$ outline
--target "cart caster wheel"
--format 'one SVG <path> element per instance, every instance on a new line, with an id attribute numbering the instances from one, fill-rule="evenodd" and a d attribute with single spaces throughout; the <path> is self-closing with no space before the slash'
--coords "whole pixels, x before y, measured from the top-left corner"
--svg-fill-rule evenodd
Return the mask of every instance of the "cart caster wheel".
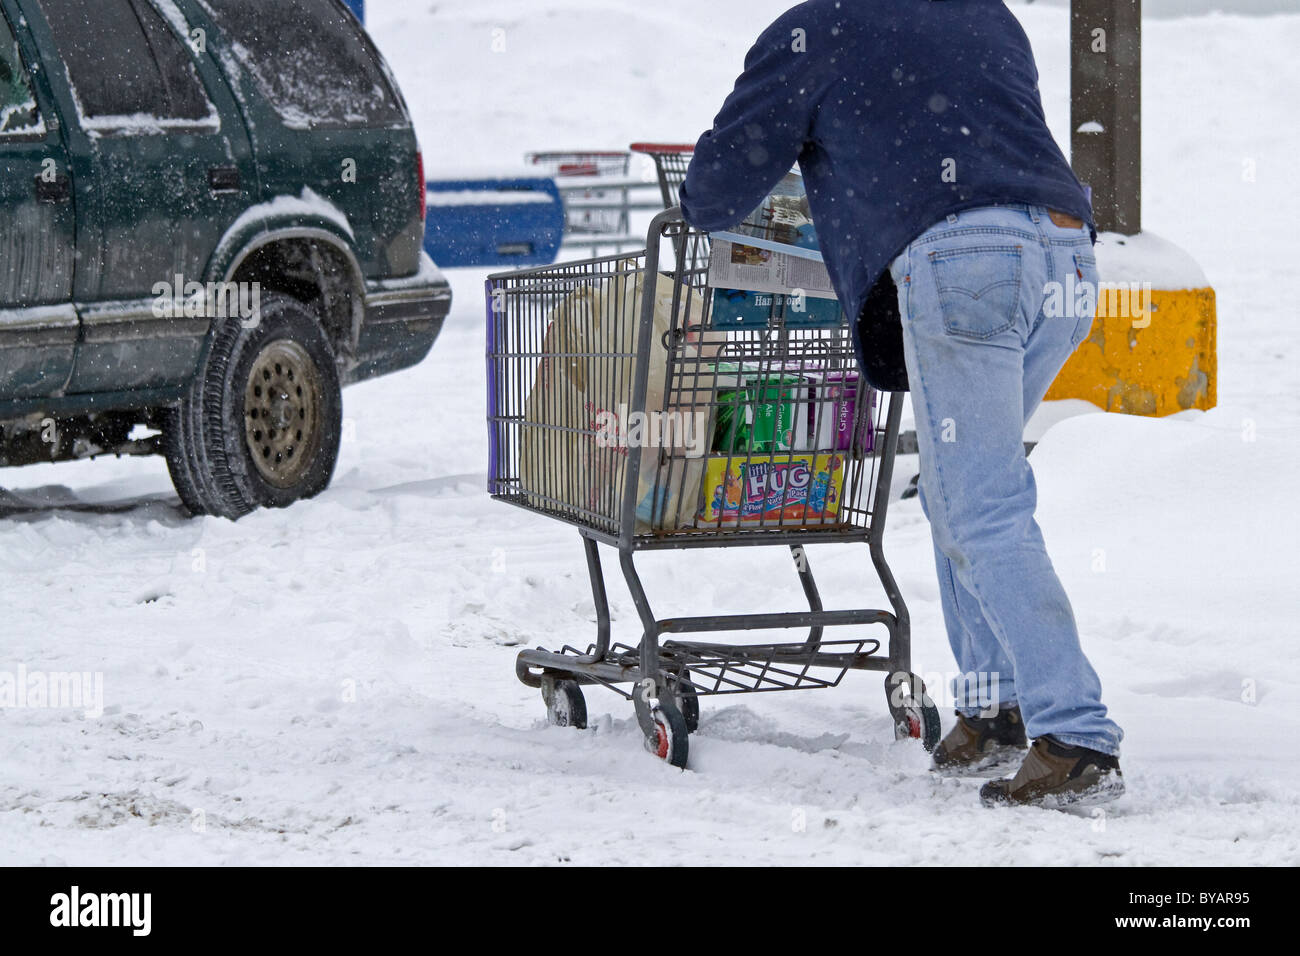
<path id="1" fill-rule="evenodd" d="M 689 671 L 683 671 L 679 678 L 673 682 L 674 697 L 689 733 L 694 733 L 698 730 L 700 717 L 700 706 L 698 692 L 691 682 L 691 676 Z"/>
<path id="2" fill-rule="evenodd" d="M 934 752 L 941 735 L 941 723 L 938 710 L 926 692 L 923 681 L 914 675 L 898 672 L 889 676 L 886 681 L 889 708 L 895 724 L 895 736 L 897 740 L 910 739 L 919 739 L 927 752 Z"/>
<path id="3" fill-rule="evenodd" d="M 939 711 L 928 699 L 920 703 L 910 699 L 904 706 L 904 715 L 900 718 L 896 718 L 895 729 L 896 739 L 920 739 L 926 752 L 933 752 L 939 741 L 941 732 Z"/>
<path id="4" fill-rule="evenodd" d="M 548 722 L 554 726 L 587 729 L 587 710 L 584 696 L 577 682 L 569 679 L 543 680 L 542 690 L 547 709 Z"/>
<path id="5" fill-rule="evenodd" d="M 646 749 L 661 759 L 676 767 L 684 769 L 687 763 L 689 730 L 684 716 L 676 706 L 662 701 L 659 706 L 652 709 L 651 714 L 655 732 L 654 737 L 646 736 Z"/>

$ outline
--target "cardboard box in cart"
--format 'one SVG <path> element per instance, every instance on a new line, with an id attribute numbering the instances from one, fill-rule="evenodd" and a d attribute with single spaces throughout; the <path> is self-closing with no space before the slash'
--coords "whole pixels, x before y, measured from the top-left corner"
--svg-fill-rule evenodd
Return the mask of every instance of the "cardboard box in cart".
<path id="1" fill-rule="evenodd" d="M 742 456 L 713 456 L 706 461 L 704 476 L 704 504 L 699 517 L 700 526 L 759 523 L 775 526 L 795 526 L 838 522 L 844 484 L 844 458 L 838 453 L 808 453 Z"/>
<path id="2" fill-rule="evenodd" d="M 813 449 L 835 450 L 859 456 L 873 453 L 875 438 L 873 416 L 874 391 L 863 384 L 861 395 L 865 407 L 859 419 L 857 404 L 859 397 L 860 378 L 858 371 L 836 370 L 816 370 L 806 372 L 804 377 L 811 382 L 810 424 L 809 431 Z"/>
<path id="3" fill-rule="evenodd" d="M 715 423 L 713 430 L 713 450 L 719 452 L 838 451 L 860 456 L 874 451 L 873 390 L 863 386 L 861 397 L 865 407 L 860 418 L 858 414 L 860 375 L 855 370 L 819 368 L 807 361 L 788 363 L 765 372 L 750 372 L 733 363 L 718 363 Z"/>
<path id="4" fill-rule="evenodd" d="M 808 389 L 802 376 L 775 371 L 749 372 L 739 366 L 723 363 L 719 367 L 716 418 L 713 439 L 713 450 L 721 452 L 769 452 L 808 448 L 809 415 L 807 399 Z M 724 385 L 724 377 L 732 380 Z"/>

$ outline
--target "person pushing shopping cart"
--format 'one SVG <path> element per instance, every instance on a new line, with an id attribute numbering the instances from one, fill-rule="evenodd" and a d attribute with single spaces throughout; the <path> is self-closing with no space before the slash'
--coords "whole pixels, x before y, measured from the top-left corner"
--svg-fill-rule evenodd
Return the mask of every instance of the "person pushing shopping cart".
<path id="1" fill-rule="evenodd" d="M 699 140 L 679 195 L 683 218 L 700 231 L 721 231 L 736 225 L 798 161 L 834 288 L 855 326 L 855 345 L 864 376 L 881 391 L 911 390 L 919 446 L 921 503 L 931 524 L 946 629 L 960 671 L 995 676 L 996 680 L 956 683 L 956 723 L 934 752 L 935 769 L 945 773 L 984 772 L 1024 753 L 1018 772 L 981 787 L 984 804 L 1057 805 L 1106 802 L 1124 792 L 1118 758 L 1122 732 L 1102 704 L 1100 680 L 1082 650 L 1071 605 L 1049 559 L 1034 514 L 1037 488 L 1022 443 L 1024 425 L 1073 350 L 1089 335 L 1093 316 L 1045 317 L 1046 290 L 1070 278 L 1096 286 L 1095 229 L 1090 200 L 1048 130 L 1039 96 L 1036 65 L 1025 33 L 1001 0 L 813 0 L 790 9 L 761 35 L 713 125 Z M 972 699 L 974 687 L 998 687 L 997 700 Z"/>

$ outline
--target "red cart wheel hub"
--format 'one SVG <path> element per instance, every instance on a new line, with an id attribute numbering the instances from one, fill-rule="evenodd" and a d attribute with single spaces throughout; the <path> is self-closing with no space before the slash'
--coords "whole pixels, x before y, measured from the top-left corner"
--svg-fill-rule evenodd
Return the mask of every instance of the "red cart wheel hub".
<path id="1" fill-rule="evenodd" d="M 656 756 L 662 759 L 667 759 L 670 751 L 670 737 L 666 727 L 662 722 L 656 721 L 656 741 L 655 750 Z"/>

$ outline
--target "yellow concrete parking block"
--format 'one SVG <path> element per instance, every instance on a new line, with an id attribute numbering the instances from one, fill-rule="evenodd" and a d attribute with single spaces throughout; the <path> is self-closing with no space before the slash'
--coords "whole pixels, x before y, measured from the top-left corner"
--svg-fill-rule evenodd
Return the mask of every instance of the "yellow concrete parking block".
<path id="1" fill-rule="evenodd" d="M 1205 410 L 1214 407 L 1217 401 L 1216 299 L 1213 288 L 1167 291 L 1110 286 L 1103 283 L 1098 295 L 1098 314 L 1090 336 L 1070 359 L 1046 396 L 1047 400 L 1074 398 L 1087 400 L 1107 411 L 1158 417 L 1192 408 Z"/>

